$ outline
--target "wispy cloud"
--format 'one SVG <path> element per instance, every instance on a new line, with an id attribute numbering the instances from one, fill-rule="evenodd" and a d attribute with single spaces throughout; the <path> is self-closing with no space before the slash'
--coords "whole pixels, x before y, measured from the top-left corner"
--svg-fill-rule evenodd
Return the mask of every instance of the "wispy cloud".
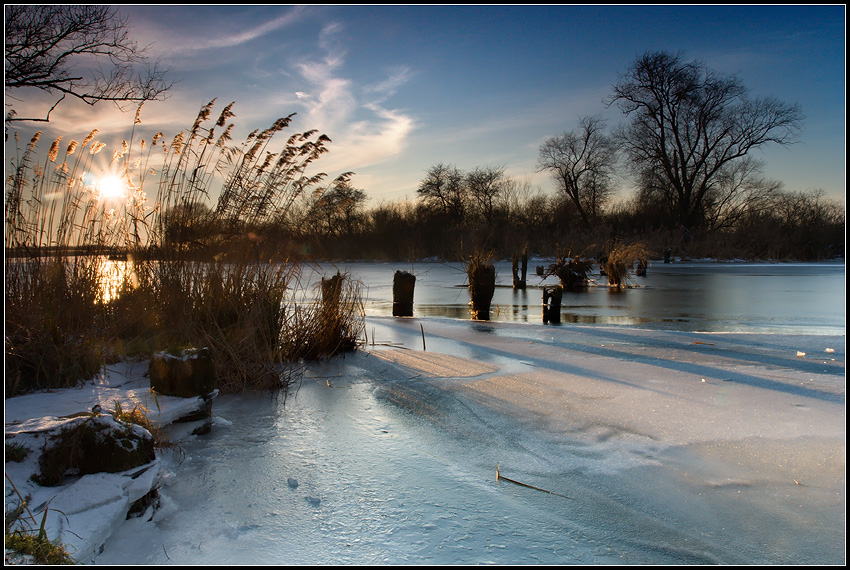
<path id="1" fill-rule="evenodd" d="M 371 95 L 377 98 L 378 103 L 394 95 L 399 88 L 408 82 L 413 78 L 414 74 L 407 66 L 401 66 L 392 69 L 389 77 L 378 83 L 364 88 L 364 93 Z"/>
<path id="2" fill-rule="evenodd" d="M 238 47 L 303 21 L 310 17 L 310 6 L 291 6 L 283 8 L 283 13 L 276 14 L 264 12 L 265 18 L 258 23 L 248 18 L 256 18 L 255 10 L 231 6 L 221 10 L 212 9 L 205 11 L 190 7 L 177 6 L 168 10 L 169 17 L 162 17 L 162 6 L 126 6 L 120 10 L 130 14 L 133 38 L 148 46 L 148 55 L 171 62 L 195 55 L 206 50 Z"/>
<path id="3" fill-rule="evenodd" d="M 323 54 L 322 59 L 300 62 L 296 68 L 309 87 L 296 92 L 297 101 L 306 109 L 304 123 L 329 135 L 333 142 L 330 154 L 323 158 L 323 166 L 331 170 L 354 170 L 384 161 L 402 151 L 416 124 L 413 118 L 401 111 L 387 108 L 382 104 L 413 75 L 406 67 L 395 68 L 387 78 L 371 86 L 358 87 L 354 81 L 343 76 L 345 61 L 345 50 L 339 45 L 338 36 L 343 29 L 341 25 L 334 23 L 324 27 L 319 39 Z M 361 100 L 362 93 L 368 100 Z"/>
<path id="4" fill-rule="evenodd" d="M 302 16 L 303 7 L 299 6 L 294 6 L 292 10 L 274 19 L 249 29 L 243 30 L 232 34 L 202 42 L 197 48 L 226 47 L 232 47 L 240 45 L 292 24 L 300 20 Z"/>
<path id="5" fill-rule="evenodd" d="M 413 118 L 398 111 L 389 110 L 374 106 L 370 106 L 373 116 L 366 120 L 353 123 L 338 137 L 333 139 L 332 152 L 324 159 L 327 164 L 341 170 L 354 170 L 380 163 L 400 154 L 406 147 L 407 142 L 416 125 Z"/>

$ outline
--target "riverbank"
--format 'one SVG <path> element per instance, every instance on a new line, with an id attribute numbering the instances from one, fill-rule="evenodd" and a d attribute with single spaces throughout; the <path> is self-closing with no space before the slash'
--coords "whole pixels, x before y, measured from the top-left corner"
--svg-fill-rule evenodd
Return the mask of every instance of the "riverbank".
<path id="1" fill-rule="evenodd" d="M 163 498 L 159 511 L 119 523 L 102 515 L 110 501 L 91 492 L 53 535 L 67 538 L 85 561 L 101 564 L 237 563 L 339 564 L 344 563 L 651 563 L 836 564 L 844 562 L 845 490 L 845 345 L 843 336 L 664 332 L 612 327 L 560 326 L 368 317 L 369 344 L 357 352 L 309 367 L 299 389 L 283 403 L 239 397 L 217 398 L 210 435 L 183 435 L 186 459 L 161 458 L 157 485 Z M 123 363 L 86 388 L 6 400 L 6 433 L 27 422 L 87 410 L 96 402 L 109 409 L 113 399 L 144 400 L 143 364 Z M 55 490 L 38 489 L 27 483 L 25 470 L 7 462 L 6 471 L 20 487 L 48 502 Z M 545 493 L 496 479 L 497 464 L 503 476 L 550 492 Z M 93 520 L 109 530 L 106 536 L 90 530 Z M 165 401 L 161 413 L 172 413 L 177 403 Z"/>

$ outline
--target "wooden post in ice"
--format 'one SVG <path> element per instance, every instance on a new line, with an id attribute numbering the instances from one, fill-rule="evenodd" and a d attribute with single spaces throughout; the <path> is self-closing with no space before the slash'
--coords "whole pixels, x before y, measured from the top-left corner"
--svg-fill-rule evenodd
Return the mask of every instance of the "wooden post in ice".
<path id="1" fill-rule="evenodd" d="M 413 302 L 415 283 L 416 279 L 414 275 L 403 271 L 396 271 L 394 275 L 393 286 L 393 316 L 402 317 L 408 317 L 413 315 Z"/>
<path id="2" fill-rule="evenodd" d="M 321 337 L 327 345 L 331 349 L 331 353 L 335 353 L 342 340 L 342 318 L 340 302 L 344 277 L 338 272 L 329 278 L 322 277 L 321 282 L 321 291 L 322 295 L 321 302 Z"/>
<path id="3" fill-rule="evenodd" d="M 513 255 L 512 262 L 513 284 L 513 289 L 526 289 L 526 279 L 528 258 L 527 251 L 524 250 L 520 259 L 516 254 Z M 521 260 L 521 275 L 518 271 Z"/>
<path id="4" fill-rule="evenodd" d="M 472 308 L 472 318 L 476 320 L 489 320 L 490 307 L 495 289 L 495 266 L 491 263 L 470 263 L 467 267 L 467 272 Z"/>
<path id="5" fill-rule="evenodd" d="M 560 285 L 552 287 L 543 287 L 543 323 L 560 323 L 560 313 L 563 288 Z"/>
<path id="6" fill-rule="evenodd" d="M 321 281 L 322 301 L 322 307 L 326 320 L 332 319 L 339 311 L 343 277 L 338 271 L 337 274 L 327 279 L 323 277 Z"/>

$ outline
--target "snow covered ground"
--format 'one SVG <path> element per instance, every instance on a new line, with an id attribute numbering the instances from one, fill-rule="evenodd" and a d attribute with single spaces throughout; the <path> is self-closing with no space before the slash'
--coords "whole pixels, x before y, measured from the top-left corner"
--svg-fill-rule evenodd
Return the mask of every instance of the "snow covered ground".
<path id="1" fill-rule="evenodd" d="M 353 354 L 310 366 L 298 389 L 285 400 L 221 395 L 214 401 L 212 433 L 191 437 L 185 427 L 172 435 L 183 442 L 184 459 L 165 452 L 142 478 L 125 474 L 84 476 L 68 487 L 45 489 L 28 482 L 35 462 L 6 463 L 6 473 L 35 507 L 45 504 L 66 514 L 49 519 L 49 533 L 71 545 L 82 562 L 102 564 L 694 564 L 843 564 L 845 560 L 845 336 L 649 331 L 635 328 L 368 317 L 369 344 Z M 106 409 L 139 401 L 155 411 L 146 395 L 145 363 L 121 363 L 84 388 L 15 398 L 5 401 L 6 435 L 33 431 L 37 425 L 101 404 Z M 123 521 L 132 498 L 154 486 L 160 487 L 160 509 Z M 198 402 L 169 399 L 160 402 L 159 420 L 167 423 Z"/>

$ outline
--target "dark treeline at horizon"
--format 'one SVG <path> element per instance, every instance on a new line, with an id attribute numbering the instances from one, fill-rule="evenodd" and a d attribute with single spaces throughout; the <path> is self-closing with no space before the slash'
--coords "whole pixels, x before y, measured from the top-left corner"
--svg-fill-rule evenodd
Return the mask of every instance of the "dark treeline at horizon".
<path id="1" fill-rule="evenodd" d="M 283 217 L 258 227 L 241 229 L 250 239 L 259 259 L 285 256 L 321 260 L 409 260 L 431 258 L 460 262 L 474 252 L 484 252 L 502 260 L 524 251 L 533 256 L 552 257 L 561 254 L 597 258 L 604 257 L 615 242 L 641 242 L 659 258 L 669 255 L 686 258 L 751 259 L 794 261 L 817 261 L 844 257 L 845 217 L 841 203 L 825 198 L 822 192 L 774 192 L 770 198 L 715 227 L 704 225 L 691 229 L 671 221 L 657 205 L 636 198 L 610 206 L 589 223 L 582 219 L 568 198 L 529 190 L 507 182 L 486 206 L 468 196 L 462 206 L 452 211 L 425 199 L 385 202 L 368 209 L 365 191 L 340 186 L 306 198 Z M 169 241 L 183 243 L 186 248 L 214 253 L 222 241 L 207 207 L 200 205 L 172 217 L 167 234 Z"/>

